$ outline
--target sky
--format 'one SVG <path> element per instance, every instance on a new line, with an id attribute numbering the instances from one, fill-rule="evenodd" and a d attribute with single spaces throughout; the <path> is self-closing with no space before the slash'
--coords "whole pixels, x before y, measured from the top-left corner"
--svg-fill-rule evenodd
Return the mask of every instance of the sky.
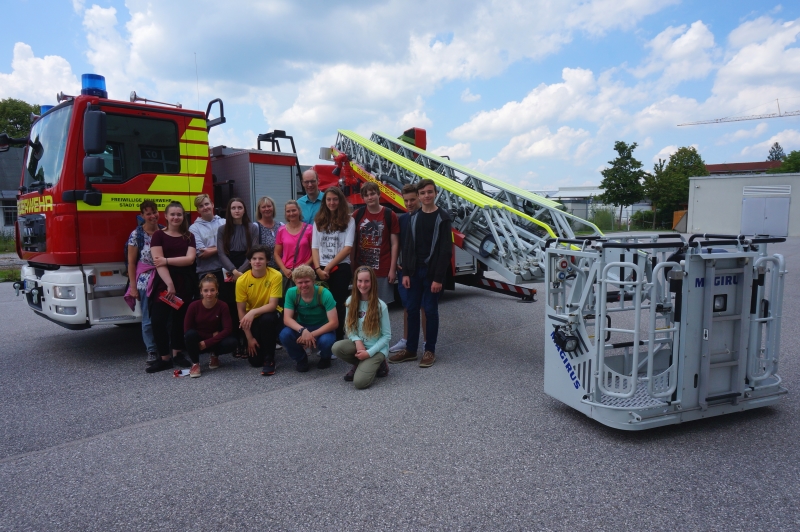
<path id="1" fill-rule="evenodd" d="M 56 93 L 78 94 L 83 72 L 105 75 L 110 98 L 127 101 L 130 90 L 155 101 L 180 102 L 187 108 L 204 110 L 211 99 L 223 98 L 227 123 L 211 130 L 209 142 L 239 148 L 255 148 L 257 135 L 279 128 L 294 136 L 302 164 L 318 164 L 319 148 L 333 145 L 338 129 L 350 129 L 368 137 L 374 130 L 399 135 L 410 126 L 427 129 L 428 149 L 495 177 L 534 191 L 600 184 L 601 172 L 615 156 L 614 141 L 639 144 L 634 153 L 647 170 L 682 146 L 695 146 L 707 164 L 766 160 L 771 145 L 778 141 L 787 152 L 800 149 L 800 116 L 683 127 L 679 123 L 745 115 L 800 110 L 800 2 L 637 0 L 474 0 L 403 1 L 179 0 L 162 1 L 132 0 L 4 0 L 0 20 L 0 98 L 16 98 L 39 104 L 55 104 Z"/>

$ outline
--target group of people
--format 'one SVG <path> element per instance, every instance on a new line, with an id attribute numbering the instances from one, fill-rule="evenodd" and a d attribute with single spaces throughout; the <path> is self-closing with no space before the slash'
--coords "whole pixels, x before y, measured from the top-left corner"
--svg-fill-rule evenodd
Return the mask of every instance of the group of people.
<path id="1" fill-rule="evenodd" d="M 343 378 L 361 389 L 370 386 L 376 377 L 388 376 L 390 364 L 417 360 L 420 328 L 425 336 L 420 368 L 434 365 L 438 326 L 438 301 L 451 260 L 452 246 L 449 214 L 435 205 L 436 187 L 432 180 L 425 179 L 402 190 L 408 212 L 399 216 L 380 204 L 380 189 L 372 182 L 360 187 L 364 205 L 353 212 L 340 188 L 332 186 L 320 194 L 316 172 L 308 169 L 301 178 L 306 195 L 284 205 L 285 224 L 275 220 L 276 203 L 266 195 L 257 202 L 256 222 L 251 222 L 245 204 L 239 197 L 228 200 L 224 220 L 215 214 L 213 201 L 203 193 L 194 202 L 199 216 L 192 225 L 181 203 L 171 202 L 165 209 L 166 226 L 160 226 L 158 206 L 148 199 L 140 205 L 142 223 L 133 230 L 126 244 L 130 285 L 125 297 L 132 309 L 139 303 L 142 316 L 142 334 L 147 352 L 146 372 L 155 373 L 175 367 L 189 368 L 190 377 L 201 376 L 200 354 L 209 353 L 209 370 L 218 368 L 223 353 L 246 359 L 266 377 L 275 374 L 275 350 L 284 348 L 300 373 L 310 370 L 309 354 L 318 353 L 318 369 L 329 368 L 336 357 L 353 366 Z M 390 348 L 391 330 L 387 304 L 394 302 L 395 281 L 405 310 L 403 339 Z"/>

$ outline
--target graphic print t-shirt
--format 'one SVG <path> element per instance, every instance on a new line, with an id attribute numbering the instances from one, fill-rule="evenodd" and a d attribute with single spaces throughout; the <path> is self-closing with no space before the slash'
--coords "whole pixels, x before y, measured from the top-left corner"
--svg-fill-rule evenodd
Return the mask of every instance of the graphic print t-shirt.
<path id="1" fill-rule="evenodd" d="M 363 217 L 360 221 L 357 230 L 357 237 L 358 251 L 356 257 L 357 265 L 365 265 L 374 269 L 377 277 L 387 277 L 389 272 L 391 257 L 391 234 L 399 234 L 399 223 L 395 213 L 391 211 L 390 227 L 386 227 L 384 208 L 379 213 L 373 214 L 366 210 Z"/>

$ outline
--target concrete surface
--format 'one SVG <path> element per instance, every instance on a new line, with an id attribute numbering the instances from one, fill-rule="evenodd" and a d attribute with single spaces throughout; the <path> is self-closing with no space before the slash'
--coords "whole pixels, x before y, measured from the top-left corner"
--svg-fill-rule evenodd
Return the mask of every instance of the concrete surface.
<path id="1" fill-rule="evenodd" d="M 71 332 L 35 316 L 6 284 L 0 284 L 0 402 L 0 530 L 674 530 L 800 530 L 798 395 L 800 380 L 796 345 L 800 336 L 800 281 L 792 270 L 800 261 L 800 238 L 772 248 L 784 252 L 790 272 L 785 301 L 781 375 L 790 393 L 778 406 L 639 433 L 616 432 L 595 422 L 543 394 L 543 303 L 522 304 L 511 298 L 461 286 L 446 295 L 441 306 L 442 326 L 436 364 L 427 370 L 410 363 L 391 366 L 390 376 L 359 392 L 341 378 L 348 368 L 338 360 L 331 369 L 297 374 L 283 351 L 279 351 L 277 375 L 266 378 L 242 360 L 223 359 L 224 366 L 195 379 L 144 373 L 144 354 L 138 329 L 107 327 Z M 391 311 L 396 340 L 402 331 L 401 310 Z"/>

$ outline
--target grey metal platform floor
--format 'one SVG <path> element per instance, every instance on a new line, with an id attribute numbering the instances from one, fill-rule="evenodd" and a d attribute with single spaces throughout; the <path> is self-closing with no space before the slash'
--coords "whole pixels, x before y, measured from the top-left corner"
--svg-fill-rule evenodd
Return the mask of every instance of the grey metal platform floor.
<path id="1" fill-rule="evenodd" d="M 422 529 L 508 530 L 800 530 L 800 435 L 798 399 L 800 375 L 796 345 L 800 339 L 800 279 L 792 273 L 800 262 L 800 238 L 771 249 L 783 250 L 790 271 L 785 302 L 781 375 L 790 394 L 779 406 L 638 433 L 623 433 L 605 427 L 546 396 L 542 390 L 543 301 L 524 305 L 504 296 L 459 286 L 441 305 L 442 327 L 435 366 L 424 370 L 410 363 L 391 366 L 391 374 L 368 390 L 357 391 L 340 379 L 347 369 L 341 360 L 328 370 L 297 374 L 281 351 L 276 376 L 264 379 L 244 361 L 227 359 L 224 366 L 197 379 L 145 374 L 139 332 L 109 326 L 73 333 L 34 316 L 6 283 L 0 286 L 0 530 L 385 530 Z M 401 331 L 401 313 L 391 311 L 396 341 Z"/>

